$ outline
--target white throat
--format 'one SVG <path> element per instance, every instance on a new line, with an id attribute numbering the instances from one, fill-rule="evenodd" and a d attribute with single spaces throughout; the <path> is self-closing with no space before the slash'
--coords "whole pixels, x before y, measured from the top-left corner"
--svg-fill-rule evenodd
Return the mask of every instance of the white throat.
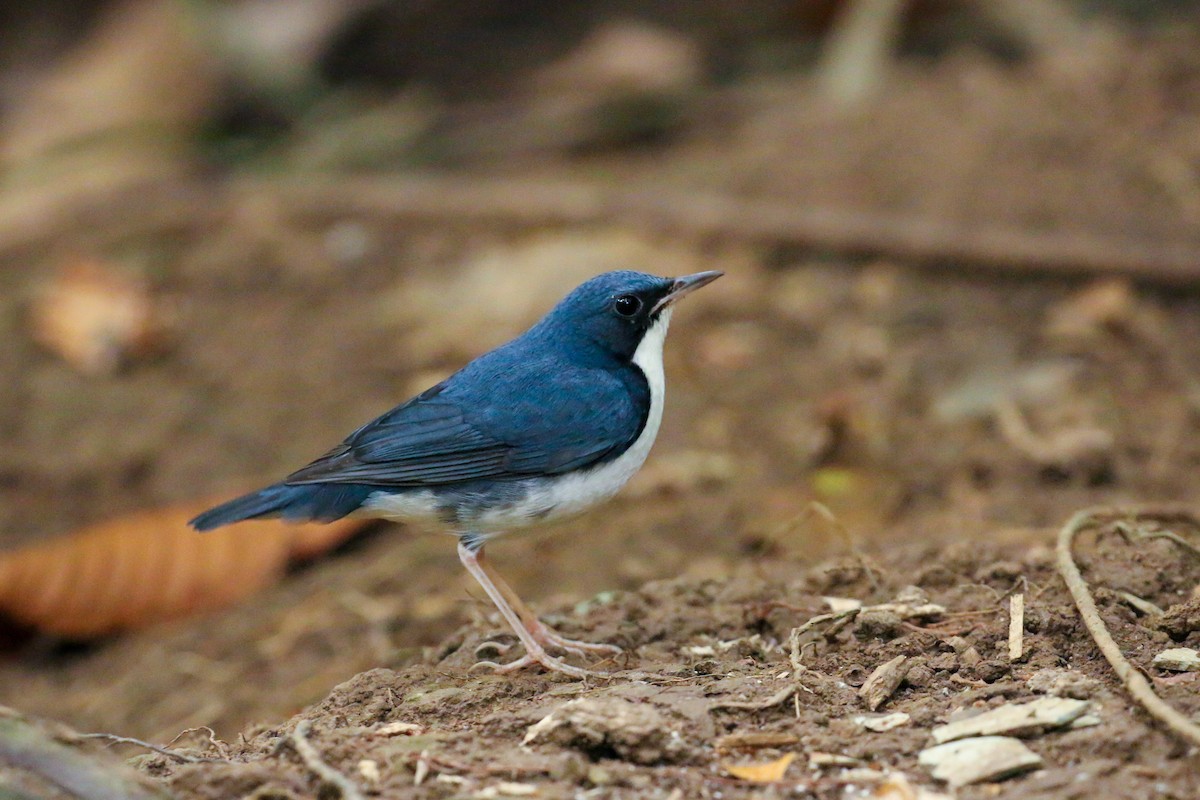
<path id="1" fill-rule="evenodd" d="M 632 361 L 644 374 L 650 389 L 650 408 L 645 427 L 638 439 L 630 449 L 637 449 L 645 440 L 645 451 L 642 455 L 642 461 L 655 439 L 661 421 L 665 396 L 665 380 L 663 354 L 665 341 L 674 307 L 668 307 L 661 312 L 653 325 L 648 329 L 633 356 Z"/>

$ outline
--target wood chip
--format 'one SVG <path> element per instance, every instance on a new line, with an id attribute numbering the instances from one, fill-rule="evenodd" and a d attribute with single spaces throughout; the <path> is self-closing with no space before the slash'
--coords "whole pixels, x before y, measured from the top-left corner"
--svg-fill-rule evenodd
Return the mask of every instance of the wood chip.
<path id="1" fill-rule="evenodd" d="M 859 690 L 859 696 L 863 698 L 867 704 L 869 709 L 873 711 L 880 707 L 896 691 L 908 672 L 910 665 L 906 656 L 900 655 L 876 668 Z"/>
<path id="2" fill-rule="evenodd" d="M 885 732 L 907 724 L 911 719 L 909 714 L 902 712 L 895 712 L 890 714 L 874 715 L 858 715 L 851 718 L 855 724 L 867 730 L 878 732 Z"/>
<path id="3" fill-rule="evenodd" d="M 494 785 L 485 787 L 476 792 L 473 797 L 483 800 L 491 800 L 499 798 L 532 797 L 538 795 L 538 786 L 533 784 L 502 781 Z"/>
<path id="4" fill-rule="evenodd" d="M 1024 606 L 1024 593 L 1018 593 L 1010 596 L 1010 612 L 1008 638 L 1008 655 L 1011 662 L 1019 661 L 1023 655 Z"/>
<path id="5" fill-rule="evenodd" d="M 939 726 L 931 730 L 934 740 L 941 743 L 977 736 L 993 736 L 999 734 L 1030 735 L 1068 725 L 1088 711 L 1091 705 L 1088 701 L 1068 698 L 1046 697 L 1027 703 L 1008 704 L 986 712 Z"/>
<path id="6" fill-rule="evenodd" d="M 845 598 L 828 596 L 821 599 L 829 606 L 831 612 L 835 614 L 862 608 L 863 604 L 862 601 L 852 598 Z"/>
<path id="7" fill-rule="evenodd" d="M 864 764 L 863 760 L 841 754 L 828 753 L 816 751 L 809 754 L 809 768 L 841 767 L 856 767 Z"/>
<path id="8" fill-rule="evenodd" d="M 1200 652 L 1191 648 L 1173 648 L 1161 652 L 1154 657 L 1153 666 L 1161 669 L 1178 672 L 1200 671 Z"/>
<path id="9" fill-rule="evenodd" d="M 920 764 L 928 768 L 933 777 L 945 781 L 955 788 L 976 783 L 1000 780 L 1042 766 L 1042 759 L 1015 738 L 996 736 L 984 736 L 934 746 L 921 752 L 918 758 Z"/>
<path id="10" fill-rule="evenodd" d="M 718 752 L 727 752 L 740 749 L 778 748 L 793 746 L 799 742 L 799 738 L 796 734 L 781 732 L 750 731 L 752 732 L 736 732 L 720 737 L 715 743 L 715 747 Z"/>
<path id="11" fill-rule="evenodd" d="M 758 764 L 733 765 L 729 764 L 721 765 L 729 774 L 744 781 L 759 783 L 773 783 L 781 780 L 790 764 L 796 757 L 796 753 L 789 753 L 774 761 Z"/>

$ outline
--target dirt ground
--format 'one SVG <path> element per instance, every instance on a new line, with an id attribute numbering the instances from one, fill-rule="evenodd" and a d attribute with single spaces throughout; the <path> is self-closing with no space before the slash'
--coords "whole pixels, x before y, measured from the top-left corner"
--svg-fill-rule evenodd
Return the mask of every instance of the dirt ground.
<path id="1" fill-rule="evenodd" d="M 1088 700 L 1099 724 L 1028 737 L 1045 767 L 997 783 L 956 789 L 958 797 L 1194 797 L 1200 758 L 1134 705 L 1096 649 L 1052 564 L 1053 532 L 1084 506 L 1193 502 L 1200 451 L 1200 301 L 1193 282 L 1108 282 L 1043 270 L 1002 274 L 959 261 L 917 264 L 879 252 L 866 258 L 783 242 L 616 222 L 572 225 L 371 212 L 362 198 L 314 214 L 271 179 L 224 182 L 195 174 L 142 197 L 81 215 L 53 236 L 0 243 L 0 372 L 20 378 L 0 384 L 0 542 L 12 548 L 139 508 L 176 503 L 281 475 L 319 454 L 355 427 L 521 329 L 584 276 L 630 266 L 666 275 L 722 268 L 728 275 L 680 308 L 667 344 L 668 408 L 659 442 L 642 474 L 610 505 L 553 529 L 500 540 L 488 552 L 517 589 L 567 635 L 621 644 L 609 678 L 579 683 L 531 672 L 499 676 L 469 670 L 512 640 L 458 564 L 449 537 L 383 524 L 234 609 L 88 644 L 26 639 L 0 662 L 0 699 L 24 713 L 162 744 L 197 726 L 174 746 L 192 762 L 123 747 L 118 752 L 180 799 L 337 797 L 289 745 L 298 725 L 323 759 L 369 794 L 387 797 L 905 797 L 896 780 L 946 792 L 916 760 L 934 727 L 962 714 L 1055 693 Z M 873 213 L 1119 236 L 1154 247 L 1199 245 L 1195 181 L 1175 169 L 1200 157 L 1195 32 L 1106 44 L 1085 90 L 1063 65 L 1031 67 L 970 52 L 930 63 L 904 60 L 894 89 L 858 117 L 824 113 L 809 78 L 774 76 L 701 94 L 682 132 L 632 150 L 538 153 L 496 165 L 459 164 L 458 176 L 702 190 Z M 49 269 L 80 254 L 101 256 L 143 275 L 174 310 L 167 350 L 107 378 L 81 375 L 30 340 L 25 309 Z M 1200 647 L 1200 627 L 1163 628 L 1120 597 L 1124 591 L 1166 610 L 1196 597 L 1200 567 L 1165 541 L 1130 544 L 1112 535 L 1082 539 L 1079 558 L 1117 642 L 1166 700 L 1188 715 L 1200 714 L 1197 673 L 1168 674 L 1149 663 L 1165 647 Z M 915 618 L 875 612 L 809 633 L 798 684 L 787 644 L 793 629 L 830 610 L 829 597 L 885 604 L 912 588 L 943 611 Z M 905 712 L 908 722 L 883 733 L 866 729 L 858 689 L 876 667 L 901 654 L 910 659 L 906 680 L 877 713 Z M 735 777 L 725 767 L 773 760 L 797 754 L 781 782 L 759 784 Z M 1025 653 L 1008 659 L 1009 595 L 1025 595 Z M 154 203 L 197 212 L 146 226 L 132 218 Z M 551 713 L 566 716 L 597 708 L 595 719 L 529 730 Z M 720 705 L 763 701 L 796 690 L 761 709 Z"/>

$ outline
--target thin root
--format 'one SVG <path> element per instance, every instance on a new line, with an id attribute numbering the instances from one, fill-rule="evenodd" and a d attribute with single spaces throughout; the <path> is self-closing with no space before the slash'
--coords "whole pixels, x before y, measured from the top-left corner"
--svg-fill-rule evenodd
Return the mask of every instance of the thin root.
<path id="1" fill-rule="evenodd" d="M 343 800 L 365 800 L 365 797 L 354 782 L 338 771 L 324 762 L 317 750 L 307 739 L 307 733 L 310 727 L 309 720 L 301 720 L 295 727 L 290 738 L 290 743 L 307 767 L 324 783 L 337 789 Z"/>
<path id="2" fill-rule="evenodd" d="M 1094 528 L 1103 522 L 1112 520 L 1114 513 L 1111 509 L 1093 508 L 1077 512 L 1060 531 L 1057 544 L 1058 568 L 1075 602 L 1084 623 L 1102 653 L 1133 698 L 1143 706 L 1148 713 L 1183 739 L 1200 746 L 1200 726 L 1159 698 L 1145 677 L 1124 656 L 1099 615 L 1092 593 L 1073 559 L 1072 548 L 1074 537 L 1083 529 Z M 1160 516 L 1151 511 L 1135 511 L 1117 515 L 1126 519 L 1145 520 L 1162 520 Z M 1192 525 L 1198 524 L 1194 517 L 1190 521 Z"/>

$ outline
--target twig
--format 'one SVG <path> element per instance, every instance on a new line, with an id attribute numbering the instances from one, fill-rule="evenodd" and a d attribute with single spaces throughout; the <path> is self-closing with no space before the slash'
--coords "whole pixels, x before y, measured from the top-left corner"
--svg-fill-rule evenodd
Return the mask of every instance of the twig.
<path id="1" fill-rule="evenodd" d="M 847 609 L 843 611 L 818 615 L 811 618 L 802 625 L 792 630 L 789 637 L 790 641 L 794 643 L 798 641 L 799 637 L 821 624 L 830 623 L 843 623 L 853 619 L 865 608 L 863 607 Z"/>
<path id="2" fill-rule="evenodd" d="M 824 95 L 838 107 L 849 108 L 860 105 L 879 91 L 888 71 L 900 32 L 907 4 L 906 0 L 853 0 L 843 5 L 825 42 L 818 69 L 819 82 Z"/>
<path id="3" fill-rule="evenodd" d="M 1009 626 L 1008 635 L 1008 655 L 1011 662 L 1019 661 L 1023 655 L 1023 638 L 1025 605 L 1023 592 L 1010 596 Z"/>
<path id="4" fill-rule="evenodd" d="M 1143 528 L 1132 526 L 1125 522 L 1118 522 L 1113 525 L 1114 530 L 1128 542 L 1134 542 L 1143 540 L 1166 539 L 1170 541 L 1193 556 L 1200 557 L 1200 548 L 1170 530 L 1147 530 Z"/>
<path id="5" fill-rule="evenodd" d="M 181 738 L 186 735 L 200 731 L 204 731 L 207 735 L 207 739 L 210 745 L 225 758 L 228 752 L 226 743 L 221 740 L 217 739 L 215 733 L 211 727 L 201 725 L 185 729 L 178 734 L 169 742 L 164 746 L 170 748 Z"/>
<path id="6" fill-rule="evenodd" d="M 76 736 L 80 739 L 102 739 L 114 744 L 129 744 L 138 746 L 185 763 L 233 763 L 230 759 L 217 757 L 210 757 L 192 756 L 165 748 L 139 739 L 107 733 L 81 733 Z"/>
<path id="7" fill-rule="evenodd" d="M 1094 527 L 1104 519 L 1113 515 L 1112 510 L 1092 508 L 1076 512 L 1060 531 L 1057 543 L 1057 556 L 1058 568 L 1075 602 L 1084 623 L 1099 648 L 1129 693 L 1155 718 L 1181 737 L 1200 747 L 1200 727 L 1158 697 L 1147 680 L 1124 656 L 1100 617 L 1092 595 L 1072 556 L 1073 539 L 1084 528 Z M 1153 514 L 1134 514 L 1143 517 Z"/>
<path id="8" fill-rule="evenodd" d="M 308 720 L 301 720 L 295 727 L 290 738 L 290 742 L 307 767 L 325 783 L 336 788 L 344 800 L 365 800 L 365 797 L 354 782 L 338 771 L 324 762 L 315 748 L 306 738 L 311 725 Z"/>
<path id="9" fill-rule="evenodd" d="M 144 786 L 136 776 L 118 763 L 110 764 L 82 753 L 58 741 L 39 726 L 6 709 L 0 709 L 0 765 L 27 771 L 41 777 L 75 797 L 85 800 L 148 800 L 166 797 L 165 791 Z"/>

